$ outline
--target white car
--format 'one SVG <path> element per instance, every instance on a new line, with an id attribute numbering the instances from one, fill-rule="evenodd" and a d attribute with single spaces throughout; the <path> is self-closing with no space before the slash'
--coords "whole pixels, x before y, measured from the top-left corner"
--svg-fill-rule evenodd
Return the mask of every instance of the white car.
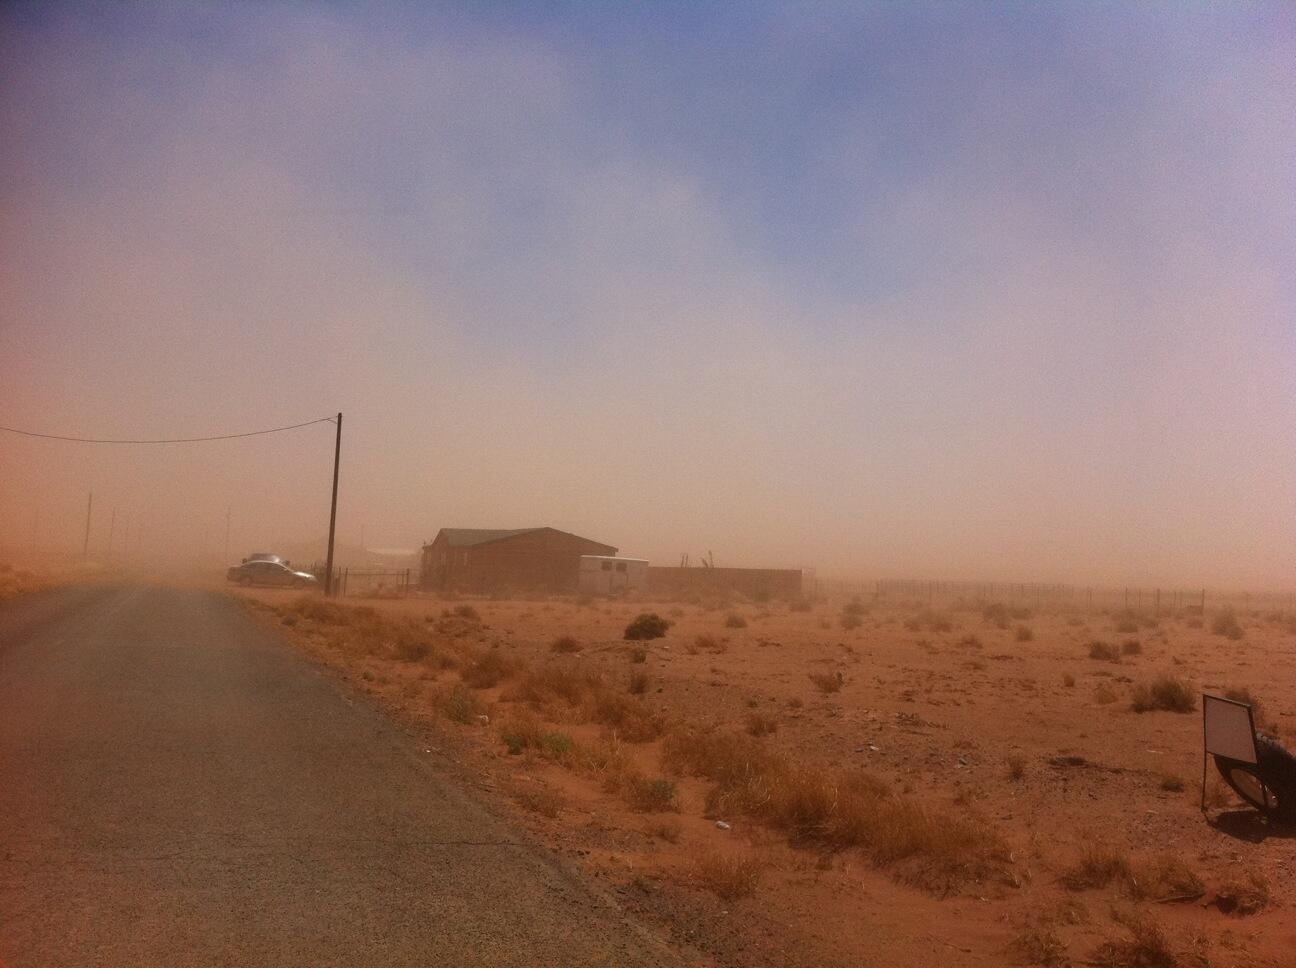
<path id="1" fill-rule="evenodd" d="M 229 568 L 227 572 L 227 580 L 242 585 L 262 585 L 278 587 L 292 587 L 305 588 L 318 586 L 318 579 L 309 573 L 293 570 L 281 561 L 261 560 L 250 560 L 240 565 Z"/>

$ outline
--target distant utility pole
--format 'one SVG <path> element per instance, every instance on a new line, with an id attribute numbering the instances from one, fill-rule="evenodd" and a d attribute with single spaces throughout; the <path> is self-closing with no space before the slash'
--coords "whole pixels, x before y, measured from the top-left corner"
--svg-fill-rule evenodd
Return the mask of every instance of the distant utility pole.
<path id="1" fill-rule="evenodd" d="M 88 558 L 88 551 L 91 521 L 91 515 L 93 496 L 92 491 L 88 497 L 86 523 L 83 547 L 83 558 Z"/>
<path id="2" fill-rule="evenodd" d="M 115 519 L 116 509 L 114 505 L 112 509 L 110 517 L 110 528 L 107 545 L 107 558 L 111 560 L 115 525 Z"/>
<path id="3" fill-rule="evenodd" d="M 340 457 L 340 448 L 343 414 L 339 412 L 336 418 L 335 461 L 334 468 L 326 566 L 325 596 L 329 598 L 333 593 L 333 573 L 335 529 Z"/>
<path id="4" fill-rule="evenodd" d="M 224 553 L 223 558 L 226 565 L 229 563 L 229 548 L 230 528 L 231 508 L 227 506 L 226 522 L 224 542 Z"/>

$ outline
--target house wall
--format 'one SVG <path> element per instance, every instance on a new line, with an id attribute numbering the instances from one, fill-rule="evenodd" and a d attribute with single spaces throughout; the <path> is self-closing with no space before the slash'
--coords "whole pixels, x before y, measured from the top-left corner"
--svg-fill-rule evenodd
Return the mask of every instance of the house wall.
<path id="1" fill-rule="evenodd" d="M 676 595 L 692 593 L 731 591 L 754 597 L 763 596 L 782 598 L 795 598 L 802 594 L 802 572 L 798 569 L 758 569 L 649 566 L 648 571 L 649 591 L 654 594 Z"/>
<path id="2" fill-rule="evenodd" d="M 440 536 L 424 549 L 422 579 L 424 587 L 482 592 L 541 589 L 558 591 L 576 590 L 580 556 L 588 554 L 615 555 L 616 548 L 551 529 L 544 530 L 465 547 L 452 547 Z"/>

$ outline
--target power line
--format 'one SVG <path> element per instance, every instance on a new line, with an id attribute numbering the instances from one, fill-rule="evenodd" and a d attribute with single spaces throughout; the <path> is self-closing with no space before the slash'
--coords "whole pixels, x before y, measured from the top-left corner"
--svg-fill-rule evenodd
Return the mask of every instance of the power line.
<path id="1" fill-rule="evenodd" d="M 292 430 L 325 422 L 337 422 L 337 417 L 326 417 L 293 425 L 241 433 L 187 438 L 147 439 L 100 439 L 40 433 L 10 427 L 0 426 L 1 431 L 37 438 L 98 444 L 169 444 L 216 441 L 263 435 Z"/>

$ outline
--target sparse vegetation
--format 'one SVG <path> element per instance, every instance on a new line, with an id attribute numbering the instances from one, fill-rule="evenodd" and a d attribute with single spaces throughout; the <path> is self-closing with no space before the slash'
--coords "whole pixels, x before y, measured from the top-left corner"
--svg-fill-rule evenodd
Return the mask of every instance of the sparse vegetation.
<path id="1" fill-rule="evenodd" d="M 626 799 L 633 809 L 642 812 L 660 812 L 676 809 L 676 783 L 664 778 L 653 779 L 638 777 L 629 782 L 625 791 Z"/>
<path id="2" fill-rule="evenodd" d="M 777 717 L 770 714 L 758 712 L 750 712 L 746 718 L 746 732 L 753 736 L 763 736 L 771 734 L 777 731 L 779 723 Z"/>
<path id="3" fill-rule="evenodd" d="M 1076 680 L 1074 675 L 1070 673 L 1065 673 L 1063 676 L 1063 685 L 1067 688 L 1074 688 L 1076 684 Z"/>
<path id="4" fill-rule="evenodd" d="M 1196 695 L 1193 689 L 1183 680 L 1170 676 L 1162 676 L 1148 683 L 1141 683 L 1135 686 L 1132 697 L 1132 708 L 1138 713 L 1161 710 L 1179 713 L 1191 713 L 1196 707 Z"/>
<path id="5" fill-rule="evenodd" d="M 1133 639 L 1125 640 L 1121 645 L 1121 654 L 1127 656 L 1137 655 L 1142 653 L 1142 646 L 1139 640 Z"/>
<path id="6" fill-rule="evenodd" d="M 1115 646 L 1103 641 L 1094 641 L 1090 643 L 1088 655 L 1092 659 L 1102 661 L 1107 661 L 1115 663 L 1120 661 L 1120 650 Z"/>
<path id="7" fill-rule="evenodd" d="M 580 652 L 583 647 L 573 636 L 561 636 L 553 640 L 550 644 L 550 651 L 554 653 L 563 654 L 570 654 Z"/>
<path id="8" fill-rule="evenodd" d="M 725 900 L 731 901 L 754 895 L 764 866 L 753 856 L 729 852 L 707 851 L 697 857 L 694 868 L 694 879 L 699 886 L 714 893 Z"/>
<path id="9" fill-rule="evenodd" d="M 1007 759 L 1008 773 L 1009 780 L 1013 782 L 1020 782 L 1025 778 L 1026 766 L 1024 758 L 1019 755 L 1012 755 Z"/>
<path id="10" fill-rule="evenodd" d="M 1091 845 L 1084 850 L 1078 860 L 1061 874 L 1060 881 L 1068 889 L 1077 891 L 1103 888 L 1118 880 L 1128 883 L 1132 880 L 1132 872 L 1128 861 L 1123 855 L 1108 847 L 1095 845 Z"/>
<path id="11" fill-rule="evenodd" d="M 1024 625 L 1020 625 L 1016 627 L 1015 635 L 1015 639 L 1020 642 L 1028 642 L 1034 640 L 1034 635 L 1033 630 L 1029 627 Z"/>
<path id="12" fill-rule="evenodd" d="M 625 629 L 623 638 L 627 640 L 648 640 L 664 637 L 672 623 L 655 613 L 640 613 Z"/>
<path id="13" fill-rule="evenodd" d="M 1047 925 L 1034 925 L 1022 929 L 1014 938 L 1010 945 L 1011 951 L 1028 964 L 1042 966 L 1046 968 L 1059 968 L 1069 964 L 1066 945 L 1062 942 L 1055 929 Z"/>
<path id="14" fill-rule="evenodd" d="M 470 660 L 461 670 L 461 676 L 465 684 L 474 689 L 484 689 L 493 688 L 512 673 L 512 665 L 498 649 L 486 649 Z"/>
<path id="15" fill-rule="evenodd" d="M 735 613 L 731 613 L 727 616 L 724 624 L 726 628 L 737 629 L 746 628 L 748 623 L 746 619 L 741 614 Z"/>
<path id="16" fill-rule="evenodd" d="M 844 683 L 844 675 L 840 672 L 834 673 L 809 673 L 809 679 L 821 693 L 828 694 L 834 693 L 840 690 Z"/>
<path id="17" fill-rule="evenodd" d="M 1231 640 L 1238 640 L 1244 637 L 1245 633 L 1238 621 L 1236 614 L 1232 609 L 1223 609 L 1215 614 L 1211 623 L 1211 630 L 1212 634 L 1225 637 Z"/>
<path id="18" fill-rule="evenodd" d="M 481 618 L 479 613 L 472 605 L 466 604 L 459 604 L 452 611 L 455 616 L 471 622 L 480 622 Z"/>
<path id="19" fill-rule="evenodd" d="M 1126 939 L 1106 941 L 1094 951 L 1089 963 L 1104 968 L 1177 968 L 1179 961 L 1169 944 L 1161 928 L 1148 919 L 1137 919 L 1128 925 L 1132 936 Z"/>
<path id="20" fill-rule="evenodd" d="M 628 685 L 628 692 L 633 695 L 643 695 L 647 690 L 649 679 L 647 673 L 639 671 L 631 672 Z"/>

